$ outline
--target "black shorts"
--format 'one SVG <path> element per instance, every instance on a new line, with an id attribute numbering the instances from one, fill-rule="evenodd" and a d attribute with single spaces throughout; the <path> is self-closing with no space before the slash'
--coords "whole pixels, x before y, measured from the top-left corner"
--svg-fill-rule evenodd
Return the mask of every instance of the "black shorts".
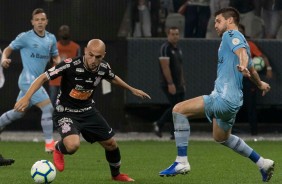
<path id="1" fill-rule="evenodd" d="M 109 139 L 113 137 L 115 133 L 114 133 L 113 129 L 109 126 L 107 122 L 101 114 L 97 109 L 94 108 L 90 110 L 85 112 L 79 113 L 61 112 L 57 112 L 55 111 L 53 115 L 53 120 L 55 124 L 55 126 L 60 134 L 62 138 L 62 139 L 69 135 L 77 134 L 78 135 L 82 134 L 83 138 L 88 142 L 92 143 L 98 141 L 104 141 Z"/>

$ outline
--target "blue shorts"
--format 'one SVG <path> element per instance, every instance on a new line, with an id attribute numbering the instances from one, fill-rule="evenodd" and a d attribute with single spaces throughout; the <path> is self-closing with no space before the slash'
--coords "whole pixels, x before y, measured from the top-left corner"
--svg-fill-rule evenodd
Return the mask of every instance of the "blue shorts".
<path id="1" fill-rule="evenodd" d="M 203 96 L 204 100 L 205 108 L 204 106 L 206 118 L 211 122 L 213 118 L 215 118 L 217 123 L 224 131 L 229 131 L 227 130 L 231 129 L 234 124 L 236 117 L 236 115 L 239 110 L 241 106 L 232 104 L 224 99 L 216 93 L 212 93 L 212 94 Z"/>
<path id="2" fill-rule="evenodd" d="M 48 94 L 44 88 L 45 87 L 40 87 L 33 95 L 31 98 L 30 102 L 30 106 L 34 105 L 47 99 L 49 99 L 49 95 Z M 17 101 L 25 95 L 30 86 L 31 85 L 26 84 L 24 85 L 20 85 L 20 91 L 17 98 Z"/>

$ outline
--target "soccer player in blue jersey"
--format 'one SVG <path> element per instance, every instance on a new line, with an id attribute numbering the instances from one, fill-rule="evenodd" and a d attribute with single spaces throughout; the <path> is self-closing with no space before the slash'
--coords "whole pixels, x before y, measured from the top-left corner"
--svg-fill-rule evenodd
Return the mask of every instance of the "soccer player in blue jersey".
<path id="1" fill-rule="evenodd" d="M 273 174 L 274 166 L 274 160 L 266 159 L 261 156 L 241 139 L 235 135 L 230 133 L 235 121 L 236 115 L 243 103 L 242 82 L 242 77 L 248 77 L 254 82 L 264 95 L 270 90 L 270 85 L 260 80 L 259 76 L 256 71 L 252 66 L 249 47 L 245 38 L 238 30 L 239 18 L 239 14 L 237 10 L 233 8 L 223 8 L 215 13 L 215 28 L 218 34 L 222 39 L 218 52 L 217 76 L 214 89 L 210 95 L 205 95 L 201 96 L 181 102 L 175 105 L 173 109 L 173 118 L 175 130 L 175 138 L 177 150 L 177 156 L 175 162 L 169 167 L 158 174 L 161 176 L 173 176 L 179 174 L 185 174 L 191 170 L 188 160 L 187 150 L 188 146 L 188 141 L 190 133 L 190 127 L 188 119 L 206 117 L 213 124 L 213 137 L 216 142 L 221 144 L 248 158 L 256 164 L 260 171 L 264 182 L 269 181 Z"/>
<path id="2" fill-rule="evenodd" d="M 31 22 L 33 26 L 33 29 L 19 34 L 16 39 L 11 42 L 9 46 L 5 48 L 2 55 L 1 64 L 4 68 L 8 68 L 11 63 L 11 59 L 9 57 L 13 51 L 18 50 L 20 51 L 23 67 L 23 69 L 20 75 L 18 82 L 20 90 L 17 100 L 24 96 L 24 95 L 32 83 L 38 76 L 44 72 L 45 68 L 51 57 L 55 63 L 59 63 L 60 59 L 57 48 L 56 43 L 57 42 L 55 36 L 47 31 L 45 29 L 48 23 L 47 15 L 42 8 L 38 8 L 33 11 L 32 16 Z M 42 112 L 41 123 L 42 128 L 44 133 L 45 141 L 45 152 L 51 152 L 54 150 L 53 129 L 52 115 L 53 111 L 53 107 L 47 93 L 42 86 L 38 92 L 34 94 L 31 100 L 31 105 L 35 105 L 40 108 Z M 4 129 L 5 126 L 20 118 L 24 116 L 24 112 L 18 112 L 14 110 L 11 110 L 4 113 L 0 118 L 0 131 Z"/>

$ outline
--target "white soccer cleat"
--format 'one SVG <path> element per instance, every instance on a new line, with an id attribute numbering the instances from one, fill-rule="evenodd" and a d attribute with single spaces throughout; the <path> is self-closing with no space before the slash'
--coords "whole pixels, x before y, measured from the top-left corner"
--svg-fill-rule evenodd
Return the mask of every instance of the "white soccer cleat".
<path id="1" fill-rule="evenodd" d="M 189 163 L 185 163 L 185 164 L 177 162 L 174 162 L 173 164 L 166 169 L 160 172 L 159 171 L 159 175 L 163 177 L 164 176 L 174 176 L 178 174 L 183 174 L 183 175 L 188 173 L 189 171 L 190 173 L 191 168 Z"/>
<path id="2" fill-rule="evenodd" d="M 264 159 L 263 162 L 264 162 L 262 168 L 261 166 L 260 170 L 262 177 L 262 181 L 264 182 L 268 182 L 270 180 L 273 175 L 274 170 L 274 166 L 275 164 L 273 160 L 268 159 Z"/>

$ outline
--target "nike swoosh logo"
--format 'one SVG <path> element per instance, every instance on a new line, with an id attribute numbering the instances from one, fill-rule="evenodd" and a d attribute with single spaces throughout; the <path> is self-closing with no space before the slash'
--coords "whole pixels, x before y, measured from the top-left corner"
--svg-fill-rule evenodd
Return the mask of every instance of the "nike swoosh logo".
<path id="1" fill-rule="evenodd" d="M 83 79 L 75 77 L 75 80 L 83 80 Z"/>
<path id="2" fill-rule="evenodd" d="M 107 133 L 111 134 L 113 130 L 112 131 L 112 127 L 111 130 Z"/>

